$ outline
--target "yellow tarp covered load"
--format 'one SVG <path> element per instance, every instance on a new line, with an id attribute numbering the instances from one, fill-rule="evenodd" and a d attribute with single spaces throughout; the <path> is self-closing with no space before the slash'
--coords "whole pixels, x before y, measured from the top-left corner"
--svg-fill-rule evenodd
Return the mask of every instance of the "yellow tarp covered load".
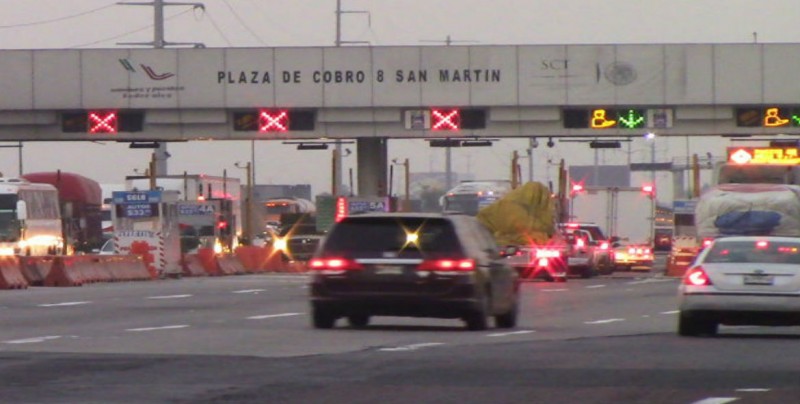
<path id="1" fill-rule="evenodd" d="M 543 184 L 538 182 L 528 182 L 513 190 L 501 199 L 481 209 L 477 215 L 477 219 L 490 229 L 499 245 L 546 244 L 555 232 L 555 224 L 556 206 L 549 189 Z"/>

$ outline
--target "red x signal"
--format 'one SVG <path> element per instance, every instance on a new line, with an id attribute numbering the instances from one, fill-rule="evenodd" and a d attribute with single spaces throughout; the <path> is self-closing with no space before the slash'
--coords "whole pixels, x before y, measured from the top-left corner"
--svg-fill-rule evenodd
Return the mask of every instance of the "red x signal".
<path id="1" fill-rule="evenodd" d="M 289 123 L 289 116 L 287 111 L 283 110 L 278 111 L 272 110 L 261 110 L 259 114 L 259 132 L 284 132 L 288 131 Z"/>
<path id="2" fill-rule="evenodd" d="M 90 111 L 88 115 L 89 133 L 110 133 L 115 134 L 118 130 L 118 120 L 116 111 Z"/>
<path id="3" fill-rule="evenodd" d="M 435 131 L 455 131 L 460 129 L 460 113 L 459 109 L 434 109 L 431 111 L 432 123 L 431 129 Z"/>

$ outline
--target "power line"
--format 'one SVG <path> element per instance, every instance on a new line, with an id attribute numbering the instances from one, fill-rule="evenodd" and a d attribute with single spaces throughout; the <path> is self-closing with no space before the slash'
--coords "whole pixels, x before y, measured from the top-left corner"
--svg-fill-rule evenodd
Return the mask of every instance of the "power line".
<path id="1" fill-rule="evenodd" d="M 232 43 L 227 37 L 217 24 L 215 20 L 213 18 L 211 13 L 207 12 L 206 11 L 206 15 L 207 15 L 212 26 L 217 32 L 222 37 L 229 47 L 233 47 Z"/>
<path id="2" fill-rule="evenodd" d="M 155 24 L 149 24 L 149 25 L 138 28 L 134 30 L 110 37 L 86 43 L 69 46 L 66 48 L 80 48 L 98 44 L 101 43 L 121 38 L 131 34 L 140 32 L 152 28 Z M 165 18 L 165 20 L 171 20 L 178 17 L 182 15 L 194 11 L 190 9 L 175 14 L 171 16 Z"/>
<path id="3" fill-rule="evenodd" d="M 41 25 L 58 22 L 79 17 L 98 12 L 116 5 L 116 2 L 105 6 L 79 13 L 47 20 L 26 23 L 7 25 L 0 25 L 0 29 L 18 28 L 32 26 Z"/>
<path id="4" fill-rule="evenodd" d="M 238 14 L 231 5 L 228 0 L 223 0 L 223 3 L 226 5 L 233 15 L 246 30 L 260 43 L 265 46 L 267 45 L 266 42 L 261 39 L 247 24 Z"/>

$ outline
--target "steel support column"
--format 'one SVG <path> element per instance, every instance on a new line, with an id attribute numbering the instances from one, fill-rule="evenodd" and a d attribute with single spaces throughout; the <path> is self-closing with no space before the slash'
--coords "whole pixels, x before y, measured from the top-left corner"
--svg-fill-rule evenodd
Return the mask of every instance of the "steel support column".
<path id="1" fill-rule="evenodd" d="M 386 138 L 361 138 L 356 140 L 357 148 L 358 196 L 387 196 L 388 159 Z"/>

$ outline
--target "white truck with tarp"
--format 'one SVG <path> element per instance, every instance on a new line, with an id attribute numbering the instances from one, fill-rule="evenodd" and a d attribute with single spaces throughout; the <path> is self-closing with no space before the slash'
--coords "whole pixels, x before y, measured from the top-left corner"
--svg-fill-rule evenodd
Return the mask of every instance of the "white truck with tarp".
<path id="1" fill-rule="evenodd" d="M 723 236 L 746 235 L 763 235 L 800 236 L 800 186 L 785 184 L 740 184 L 731 183 L 718 185 L 703 193 L 697 203 L 695 214 L 695 221 L 698 237 L 704 241 Z"/>
<path id="2" fill-rule="evenodd" d="M 514 267 L 523 279 L 543 279 L 549 281 L 566 281 L 568 273 L 567 260 L 571 247 L 561 235 L 556 224 L 557 212 L 556 201 L 547 187 L 539 182 L 528 182 L 506 194 L 500 199 L 480 209 L 476 216 L 479 221 L 490 230 L 510 266 Z"/>

